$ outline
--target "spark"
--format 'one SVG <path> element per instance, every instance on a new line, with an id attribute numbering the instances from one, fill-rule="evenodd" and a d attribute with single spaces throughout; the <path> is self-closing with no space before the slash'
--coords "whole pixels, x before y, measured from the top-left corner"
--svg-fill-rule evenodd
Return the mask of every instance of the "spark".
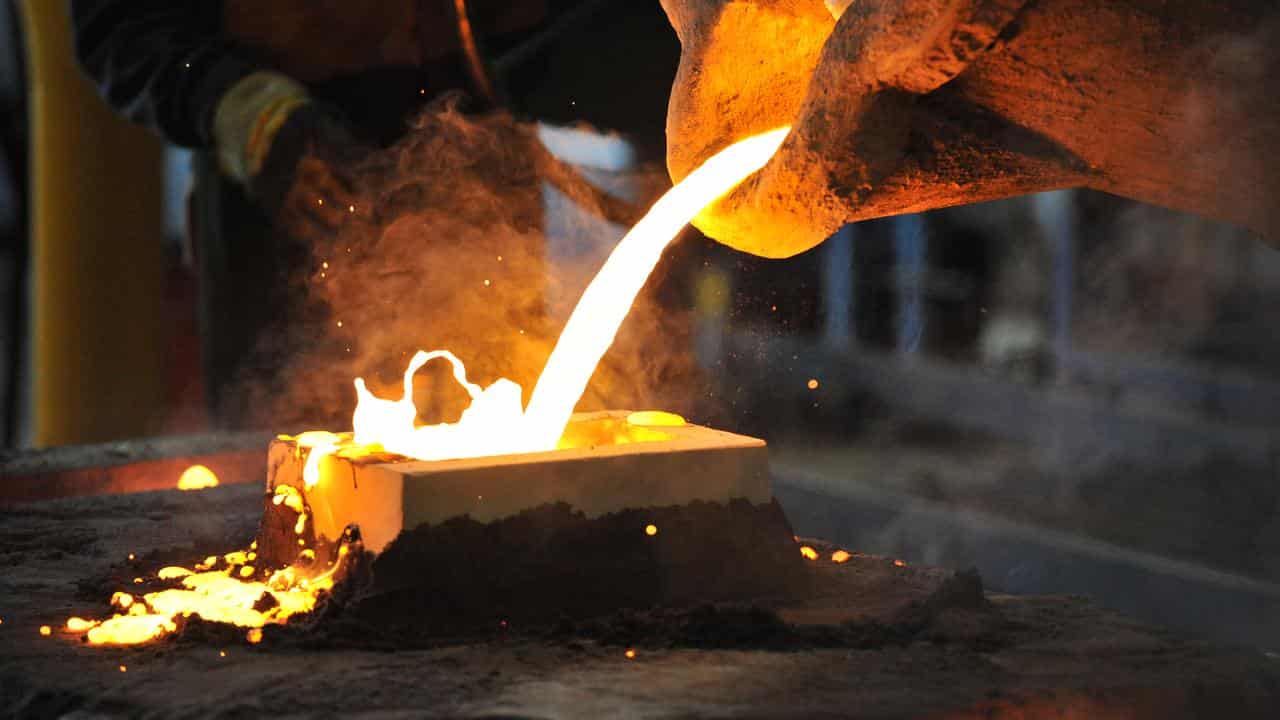
<path id="1" fill-rule="evenodd" d="M 52 633 L 52 628 L 47 625 L 42 625 L 39 629 L 40 635 L 45 636 L 50 636 Z"/>
<path id="2" fill-rule="evenodd" d="M 807 559 L 812 561 L 818 559 L 818 552 L 811 547 L 807 546 L 802 546 L 800 549 L 801 554 Z"/>
<path id="3" fill-rule="evenodd" d="M 838 550 L 833 553 L 831 560 L 839 565 L 846 562 L 851 558 L 851 554 L 844 550 Z"/>
<path id="4" fill-rule="evenodd" d="M 819 382 L 816 378 L 812 378 L 807 381 L 807 387 L 811 390 L 816 390 L 819 386 Z"/>
<path id="5" fill-rule="evenodd" d="M 658 533 L 658 529 L 656 525 L 650 524 L 645 527 L 645 531 L 646 535 L 651 536 L 656 536 Z"/>

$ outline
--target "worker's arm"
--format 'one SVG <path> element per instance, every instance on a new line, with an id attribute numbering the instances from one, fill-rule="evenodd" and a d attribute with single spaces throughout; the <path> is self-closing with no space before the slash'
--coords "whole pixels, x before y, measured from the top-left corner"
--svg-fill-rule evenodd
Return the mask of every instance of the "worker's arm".
<path id="1" fill-rule="evenodd" d="M 208 147 L 214 144 L 214 116 L 219 102 L 233 86 L 262 67 L 221 33 L 221 3 L 198 0 L 71 0 L 76 52 L 82 65 L 110 105 L 127 118 L 156 130 L 171 142 L 188 147 Z"/>
<path id="2" fill-rule="evenodd" d="M 79 61 L 109 103 L 125 117 L 152 128 L 177 145 L 215 150 L 224 173 L 242 184 L 264 210 L 281 223 L 295 226 L 301 221 L 287 207 L 292 203 L 306 209 L 306 224 L 314 225 L 317 208 L 349 208 L 348 183 L 344 181 L 345 148 L 353 143 L 339 119 L 311 101 L 305 87 L 254 57 L 252 52 L 234 42 L 222 29 L 222 3 L 205 0 L 71 0 L 76 49 Z M 301 233 L 317 232 L 317 228 L 294 228 Z M 337 217 L 322 224 L 332 228 Z"/>

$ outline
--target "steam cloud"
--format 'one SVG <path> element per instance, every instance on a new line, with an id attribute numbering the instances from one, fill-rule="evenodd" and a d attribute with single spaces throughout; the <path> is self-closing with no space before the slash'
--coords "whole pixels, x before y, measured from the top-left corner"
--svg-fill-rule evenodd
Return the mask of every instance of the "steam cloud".
<path id="1" fill-rule="evenodd" d="M 271 375 L 247 375 L 239 390 L 245 393 L 253 424 L 284 432 L 316 426 L 347 430 L 355 400 L 352 379 L 362 375 L 376 394 L 398 398 L 400 375 L 416 349 L 450 349 L 466 363 L 470 380 L 486 385 L 503 376 L 523 386 L 526 402 L 572 305 L 598 268 L 596 263 L 547 261 L 543 192 L 547 182 L 590 213 L 628 223 L 639 217 L 635 210 L 596 189 L 542 148 L 532 125 L 518 122 L 506 113 L 464 116 L 451 98 L 427 108 L 400 143 L 372 159 L 360 172 L 360 200 L 374 209 L 372 221 L 356 224 L 336 238 L 310 239 L 311 259 L 290 281 L 303 306 L 278 331 L 262 339 L 257 367 L 273 367 Z M 661 264 L 634 306 L 611 351 L 603 358 L 579 409 L 660 407 L 685 412 L 699 375 L 688 349 L 686 313 L 661 306 L 654 294 L 665 271 Z M 423 422 L 453 421 L 465 405 L 466 395 L 435 363 L 419 373 L 416 399 Z M 637 205 L 645 208 L 666 182 L 660 171 L 645 171 L 641 183 L 654 191 Z M 568 307 L 548 306 L 548 298 L 564 298 Z"/>

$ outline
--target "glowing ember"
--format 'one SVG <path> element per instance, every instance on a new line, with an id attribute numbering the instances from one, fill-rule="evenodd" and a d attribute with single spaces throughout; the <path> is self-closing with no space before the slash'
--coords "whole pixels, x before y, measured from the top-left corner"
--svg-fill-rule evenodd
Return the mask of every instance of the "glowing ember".
<path id="1" fill-rule="evenodd" d="M 646 535 L 651 536 L 656 536 L 658 532 L 657 525 L 650 524 L 646 526 L 645 531 Z"/>
<path id="2" fill-rule="evenodd" d="M 168 616 L 149 614 L 131 615 L 118 615 L 89 630 L 87 637 L 89 643 L 95 645 L 127 645 L 145 643 L 177 630 L 176 623 Z"/>
<path id="3" fill-rule="evenodd" d="M 838 550 L 833 553 L 831 558 L 834 563 L 841 564 L 846 562 L 852 558 L 851 554 L 844 550 Z"/>
<path id="4" fill-rule="evenodd" d="M 77 617 L 70 617 L 66 623 L 66 629 L 71 632 L 84 632 L 98 625 L 98 621 L 87 620 Z"/>
<path id="5" fill-rule="evenodd" d="M 189 467 L 182 473 L 178 481 L 177 489 L 185 491 L 204 489 L 218 486 L 219 481 L 215 473 L 206 466 L 198 464 Z"/>
<path id="6" fill-rule="evenodd" d="M 807 383 L 808 389 L 813 390 L 817 389 L 819 386 L 819 381 L 816 379 L 810 379 Z"/>
<path id="7" fill-rule="evenodd" d="M 800 549 L 801 554 L 808 560 L 816 560 L 819 556 L 817 552 L 814 548 L 807 546 L 802 546 Z"/>
<path id="8" fill-rule="evenodd" d="M 274 491 L 273 504 L 278 505 L 282 504 L 295 512 L 300 514 L 304 512 L 304 506 L 302 497 L 297 489 L 289 485 L 278 485 Z M 216 558 L 210 557 L 205 562 L 211 565 L 216 562 Z"/>
<path id="9" fill-rule="evenodd" d="M 51 627 L 47 625 L 42 625 L 44 626 L 40 626 L 39 631 L 40 635 L 45 636 L 49 636 L 53 633 Z"/>
<path id="10" fill-rule="evenodd" d="M 626 421 L 631 425 L 653 427 L 682 427 L 687 424 L 686 420 L 678 414 L 660 411 L 641 411 L 629 414 Z"/>

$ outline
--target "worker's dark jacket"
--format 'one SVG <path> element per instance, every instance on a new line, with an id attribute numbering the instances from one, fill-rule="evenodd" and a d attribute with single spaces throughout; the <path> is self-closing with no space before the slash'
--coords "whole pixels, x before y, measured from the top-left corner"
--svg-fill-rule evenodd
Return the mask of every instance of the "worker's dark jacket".
<path id="1" fill-rule="evenodd" d="M 406 129 L 406 121 L 423 102 L 452 87 L 474 92 L 461 48 L 458 5 L 465 6 L 475 42 L 502 68 L 498 82 L 511 106 L 520 114 L 558 122 L 579 119 L 613 129 L 651 128 L 660 148 L 665 106 L 679 48 L 658 4 L 649 0 L 200 0 L 71 0 L 77 53 L 84 68 L 111 105 L 128 118 L 152 128 L 176 144 L 209 150 L 215 109 L 224 92 L 249 73 L 263 69 L 279 71 L 307 85 L 312 95 L 340 111 L 363 139 L 389 145 Z M 294 296 L 281 297 L 284 277 L 308 247 L 281 235 L 245 197 L 240 187 L 219 174 L 211 152 L 199 152 L 191 212 L 200 277 L 201 318 L 206 391 L 217 415 L 226 423 L 239 422 L 241 403 L 225 392 L 237 373 L 270 374 L 279 367 L 252 352 L 269 321 L 297 328 L 313 322 L 306 307 L 291 317 L 282 311 L 296 305 Z M 669 63 L 654 65 L 655 41 Z"/>
<path id="2" fill-rule="evenodd" d="M 108 101 L 121 114 L 156 131 L 177 145 L 211 150 L 213 116 L 221 96 L 240 79 L 257 70 L 277 70 L 307 85 L 312 95 L 338 110 L 364 140 L 389 144 L 404 131 L 408 117 L 426 101 L 451 88 L 474 92 L 463 56 L 455 0 L 71 0 L 76 50 L 84 69 Z M 254 350 L 282 323 L 302 328 L 312 313 L 283 279 L 306 253 L 306 243 L 282 236 L 234 183 L 219 174 L 212 152 L 198 153 L 191 213 L 200 280 L 200 307 L 206 392 L 217 416 L 227 424 L 245 422 L 248 400 L 229 390 L 237 376 L 265 377 L 278 370 L 277 360 Z M 517 43 L 543 20 L 548 0 L 466 0 L 472 36 L 493 52 Z"/>
<path id="3" fill-rule="evenodd" d="M 174 143 L 190 147 L 209 146 L 213 112 L 222 94 L 243 76 L 260 69 L 276 69 L 308 85 L 316 96 L 343 110 L 357 128 L 384 138 L 403 127 L 403 117 L 427 97 L 446 89 L 465 85 L 455 0 L 72 0 L 77 52 L 84 67 L 113 107 L 129 118 L 156 129 Z M 546 0 L 467 0 L 473 31 L 490 49 L 511 43 L 542 21 L 547 13 Z"/>

